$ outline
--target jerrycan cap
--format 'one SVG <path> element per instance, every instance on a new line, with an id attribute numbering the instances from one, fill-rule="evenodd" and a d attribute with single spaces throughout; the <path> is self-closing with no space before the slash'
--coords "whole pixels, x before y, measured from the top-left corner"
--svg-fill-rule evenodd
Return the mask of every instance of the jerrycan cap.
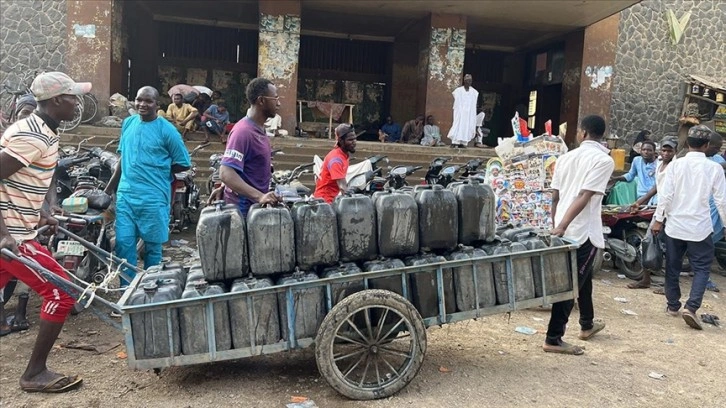
<path id="1" fill-rule="evenodd" d="M 202 292 L 206 290 L 207 289 L 209 285 L 207 281 L 205 280 L 199 280 L 191 283 L 193 284 L 195 290 Z"/>
<path id="2" fill-rule="evenodd" d="M 154 283 L 153 281 L 145 284 L 143 287 L 144 292 L 148 294 L 152 294 L 157 292 L 158 290 L 158 286 L 155 281 Z"/>

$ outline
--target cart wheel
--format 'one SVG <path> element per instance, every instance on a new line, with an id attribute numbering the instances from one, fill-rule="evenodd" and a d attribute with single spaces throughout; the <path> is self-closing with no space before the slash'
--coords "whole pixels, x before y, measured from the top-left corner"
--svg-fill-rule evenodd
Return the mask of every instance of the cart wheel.
<path id="1" fill-rule="evenodd" d="M 412 304 L 400 295 L 384 290 L 366 290 L 351 295 L 340 302 L 327 314 L 318 331 L 316 339 L 316 360 L 319 371 L 332 388 L 348 398 L 359 400 L 369 400 L 389 397 L 405 387 L 417 374 L 422 364 L 426 350 L 426 332 L 422 318 Z"/>

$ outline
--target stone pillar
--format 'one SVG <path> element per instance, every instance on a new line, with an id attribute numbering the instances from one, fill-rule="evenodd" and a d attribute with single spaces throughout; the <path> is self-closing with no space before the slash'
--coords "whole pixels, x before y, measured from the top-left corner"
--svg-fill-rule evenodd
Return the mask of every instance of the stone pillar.
<path id="1" fill-rule="evenodd" d="M 415 117 L 417 113 L 417 106 L 415 102 L 418 98 L 417 66 L 419 61 L 419 45 L 418 41 L 408 41 L 396 39 L 393 45 L 393 60 L 391 76 L 391 95 L 390 112 L 385 112 L 384 115 L 391 115 L 396 122 L 402 125 L 406 121 Z M 385 120 L 385 116 L 381 121 Z"/>
<path id="2" fill-rule="evenodd" d="M 611 121 L 612 80 L 615 75 L 615 62 L 618 40 L 620 14 L 618 13 L 590 26 L 585 29 L 581 70 L 580 101 L 578 121 L 589 114 L 597 114 L 604 118 L 608 127 L 605 134 L 609 133 Z"/>
<path id="3" fill-rule="evenodd" d="M 430 24 L 426 36 L 421 43 L 419 65 L 419 82 L 417 104 L 417 114 L 434 115 L 444 139 L 448 133 L 453 121 L 453 97 L 451 93 L 462 83 L 466 40 L 466 16 L 458 15 L 432 13 L 430 17 Z"/>
<path id="4" fill-rule="evenodd" d="M 279 113 L 282 119 L 283 128 L 292 134 L 297 123 L 297 101 L 298 63 L 300 40 L 301 7 L 300 0 L 259 0 L 259 9 L 260 13 L 259 28 L 258 76 L 269 79 L 276 85 L 281 105 Z"/>
<path id="5" fill-rule="evenodd" d="M 111 85 L 111 56 L 112 44 L 111 37 L 113 14 L 113 0 L 83 1 L 77 1 L 67 0 L 67 9 L 68 46 L 66 60 L 66 71 L 74 80 L 91 82 L 93 86 L 92 91 L 99 103 L 98 111 L 101 116 L 107 112 Z"/>
<path id="6" fill-rule="evenodd" d="M 578 121 L 580 94 L 584 35 L 584 31 L 576 31 L 569 34 L 565 37 L 565 64 L 562 85 L 562 97 L 560 111 L 560 123 L 566 122 L 568 126 L 566 135 L 563 135 L 567 144 L 571 146 L 575 144 L 576 132 Z M 553 132 L 557 134 L 557 128 L 559 124 L 553 124 Z"/>

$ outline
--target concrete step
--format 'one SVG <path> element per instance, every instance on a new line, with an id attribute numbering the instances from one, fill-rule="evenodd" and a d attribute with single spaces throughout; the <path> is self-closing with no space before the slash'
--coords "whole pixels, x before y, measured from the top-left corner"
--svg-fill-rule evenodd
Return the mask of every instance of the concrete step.
<path id="1" fill-rule="evenodd" d="M 463 164 L 472 159 L 478 158 L 486 160 L 497 155 L 492 148 L 482 148 L 452 149 L 448 147 L 427 147 L 403 144 L 385 144 L 377 142 L 358 141 L 355 153 L 351 159 L 351 163 L 357 163 L 367 157 L 383 154 L 388 156 L 389 163 L 382 165 L 386 174 L 389 167 L 400 165 L 416 165 L 424 167 L 410 177 L 411 184 L 418 184 L 430 162 L 437 156 L 451 157 L 450 164 Z M 301 164 L 312 162 L 314 154 L 323 157 L 333 148 L 334 142 L 329 139 L 301 138 L 288 137 L 284 138 L 277 137 L 271 140 L 273 149 L 282 149 L 284 154 L 275 156 L 273 163 L 276 170 L 290 170 Z M 70 132 L 61 135 L 61 145 L 77 144 L 83 139 L 93 136 L 93 139 L 88 141 L 87 146 L 102 146 L 119 137 L 120 128 L 107 128 L 82 125 Z M 224 146 L 214 137 L 212 143 L 199 151 L 192 159 L 197 167 L 196 183 L 206 192 L 206 183 L 211 172 L 209 168 L 209 156 L 216 153 L 223 154 Z M 184 143 L 190 152 L 204 141 L 204 134 L 200 132 L 189 133 L 188 141 Z M 306 174 L 301 177 L 301 182 L 309 187 L 314 188 L 313 174 Z"/>

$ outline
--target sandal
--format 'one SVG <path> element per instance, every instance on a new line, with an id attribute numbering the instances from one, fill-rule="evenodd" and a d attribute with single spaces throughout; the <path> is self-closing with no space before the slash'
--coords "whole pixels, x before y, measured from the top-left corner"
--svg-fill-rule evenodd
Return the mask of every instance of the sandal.
<path id="1" fill-rule="evenodd" d="M 50 393 L 62 393 L 70 390 L 76 387 L 82 383 L 83 379 L 78 376 L 61 376 L 57 378 L 40 387 L 34 387 L 30 386 L 26 387 L 21 387 L 22 390 L 27 392 Z M 59 384 L 64 380 L 67 382 L 64 386 Z"/>
<path id="2" fill-rule="evenodd" d="M 665 295 L 664 288 L 658 288 L 652 291 L 654 292 L 652 293 L 660 295 Z"/>
<path id="3" fill-rule="evenodd" d="M 7 335 L 13 333 L 12 328 L 4 329 L 0 328 L 0 337 L 3 337 Z"/>
<path id="4" fill-rule="evenodd" d="M 10 327 L 12 332 L 18 332 L 22 331 L 29 330 L 30 326 L 29 322 L 27 319 L 21 320 L 17 320 L 14 317 L 10 323 Z"/>
<path id="5" fill-rule="evenodd" d="M 561 354 L 574 355 L 580 355 L 584 354 L 584 348 L 561 341 L 560 345 L 552 345 L 545 343 L 543 346 L 543 351 L 545 352 Z"/>
<path id="6" fill-rule="evenodd" d="M 578 336 L 579 339 L 585 341 L 590 339 L 596 334 L 605 328 L 605 323 L 601 321 L 595 321 L 592 328 L 588 330 L 581 330 Z"/>

